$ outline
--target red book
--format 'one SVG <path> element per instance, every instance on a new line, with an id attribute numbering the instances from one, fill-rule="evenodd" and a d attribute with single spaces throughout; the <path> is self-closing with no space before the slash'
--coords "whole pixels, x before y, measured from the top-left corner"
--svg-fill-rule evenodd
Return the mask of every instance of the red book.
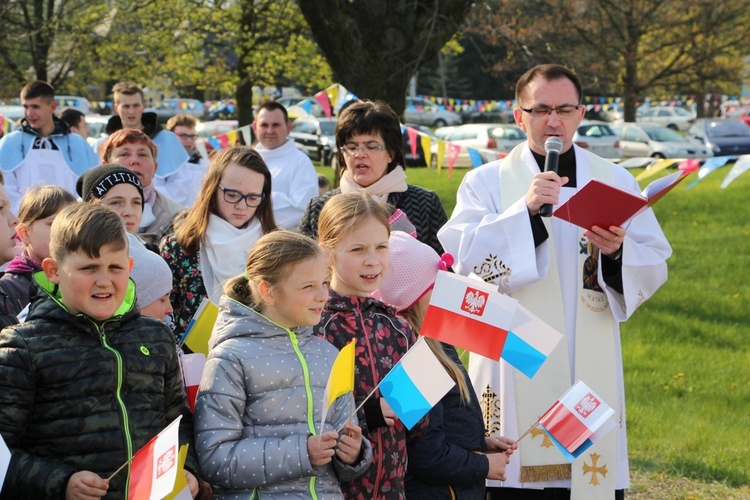
<path id="1" fill-rule="evenodd" d="M 658 179 L 649 184 L 641 194 L 616 187 L 595 179 L 591 180 L 578 191 L 566 202 L 557 208 L 553 215 L 585 229 L 591 229 L 594 225 L 607 229 L 611 226 L 621 227 L 634 216 L 646 208 L 651 206 L 664 196 L 688 175 L 685 171 L 679 171 Z"/>

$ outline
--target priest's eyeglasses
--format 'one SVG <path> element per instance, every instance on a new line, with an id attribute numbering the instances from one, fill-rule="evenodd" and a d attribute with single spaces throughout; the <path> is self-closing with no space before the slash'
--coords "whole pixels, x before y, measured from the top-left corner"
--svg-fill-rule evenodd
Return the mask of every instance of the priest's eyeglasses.
<path id="1" fill-rule="evenodd" d="M 245 195 L 236 190 L 226 188 L 220 185 L 219 188 L 223 193 L 223 197 L 226 202 L 232 204 L 238 204 L 244 200 L 247 207 L 258 207 L 265 198 L 265 193 L 257 194 L 253 193 Z"/>
<path id="2" fill-rule="evenodd" d="M 545 118 L 551 116 L 552 112 L 556 112 L 559 118 L 567 118 L 575 115 L 575 112 L 580 109 L 583 105 L 563 105 L 555 108 L 547 107 L 527 108 L 519 107 L 521 110 L 530 114 L 532 118 Z"/>

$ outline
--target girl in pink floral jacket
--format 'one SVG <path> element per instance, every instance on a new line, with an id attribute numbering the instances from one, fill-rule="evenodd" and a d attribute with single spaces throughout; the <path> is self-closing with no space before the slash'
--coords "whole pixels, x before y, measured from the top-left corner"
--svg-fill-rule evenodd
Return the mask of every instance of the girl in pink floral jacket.
<path id="1" fill-rule="evenodd" d="M 387 209 L 365 193 L 344 193 L 331 198 L 324 207 L 319 218 L 319 241 L 327 253 L 331 270 L 331 297 L 322 314 L 321 322 L 314 331 L 340 349 L 352 340 L 356 339 L 355 378 L 354 398 L 358 407 L 364 402 L 357 414 L 364 435 L 373 445 L 373 463 L 364 475 L 352 481 L 341 484 L 346 499 L 403 499 L 407 458 L 405 428 L 377 390 L 368 397 L 382 379 L 407 351 L 413 341 L 414 334 L 407 323 L 396 315 L 395 309 L 369 296 L 379 285 L 389 266 L 388 240 L 390 232 Z"/>

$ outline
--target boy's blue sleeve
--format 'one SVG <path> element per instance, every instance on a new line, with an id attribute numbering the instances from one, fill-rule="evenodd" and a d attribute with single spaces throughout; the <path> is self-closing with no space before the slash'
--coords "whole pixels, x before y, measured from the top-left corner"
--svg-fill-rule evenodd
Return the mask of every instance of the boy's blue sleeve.
<path id="1" fill-rule="evenodd" d="M 29 416 L 34 407 L 36 389 L 35 378 L 27 344 L 24 338 L 17 334 L 14 326 L 0 331 L 0 433 L 11 451 L 11 459 L 0 498 L 64 498 L 69 477 L 75 473 L 76 469 L 61 462 L 39 457 L 21 450 L 25 439 Z"/>

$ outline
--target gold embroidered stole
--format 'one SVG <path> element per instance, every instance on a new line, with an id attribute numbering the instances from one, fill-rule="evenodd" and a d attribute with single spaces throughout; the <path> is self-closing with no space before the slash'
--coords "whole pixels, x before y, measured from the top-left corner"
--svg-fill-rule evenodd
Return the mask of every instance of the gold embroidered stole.
<path id="1" fill-rule="evenodd" d="M 583 236 L 583 229 L 579 230 L 578 289 L 576 332 L 567 332 L 551 219 L 543 219 L 549 237 L 545 243 L 550 259 L 547 277 L 510 294 L 524 306 L 565 336 L 532 380 L 520 374 L 512 374 L 516 400 L 516 414 L 519 433 L 524 432 L 578 379 L 582 380 L 619 413 L 616 378 L 614 322 L 605 293 L 599 289 L 596 279 L 599 252 Z M 617 432 L 612 431 L 570 465 L 541 430 L 535 429 L 529 441 L 521 444 L 521 482 L 533 482 L 572 479 L 573 498 L 613 497 L 616 463 Z M 532 171 L 526 166 L 522 154 L 525 148 L 519 145 L 502 163 L 500 184 L 503 210 L 525 196 L 533 177 Z M 607 164 L 597 164 L 597 158 L 587 154 L 593 177 L 612 183 L 613 174 Z M 568 337 L 575 334 L 575 372 L 571 378 Z"/>

